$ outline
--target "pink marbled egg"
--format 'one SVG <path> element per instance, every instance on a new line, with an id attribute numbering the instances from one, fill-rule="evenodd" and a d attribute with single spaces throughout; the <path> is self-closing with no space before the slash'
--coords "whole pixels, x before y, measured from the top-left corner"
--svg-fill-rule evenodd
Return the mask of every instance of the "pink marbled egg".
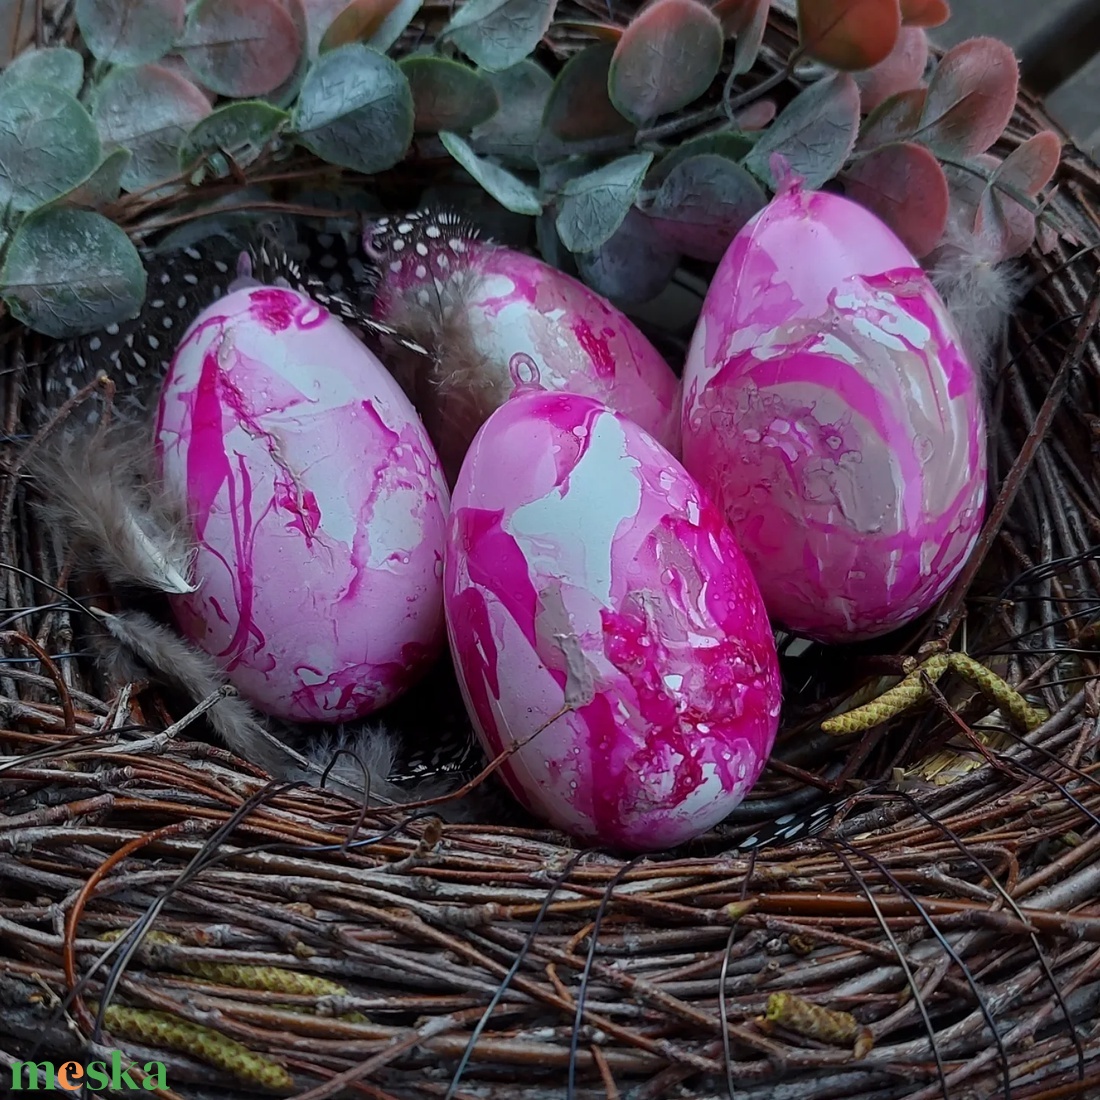
<path id="1" fill-rule="evenodd" d="M 719 501 L 756 574 L 770 615 L 790 630 L 831 643 L 870 638 L 899 627 L 931 607 L 960 571 L 978 536 L 986 493 L 986 436 L 979 384 L 945 307 L 918 263 L 888 228 L 866 209 L 835 195 L 804 191 L 792 182 L 733 240 L 710 287 L 684 369 L 683 463 Z"/>
<path id="2" fill-rule="evenodd" d="M 477 228 L 451 214 L 427 212 L 380 220 L 365 234 L 366 249 L 378 262 L 383 277 L 375 303 L 376 314 L 431 345 L 438 361 L 431 384 L 418 384 L 416 399 L 448 474 L 453 480 L 477 428 L 520 385 L 536 384 L 547 390 L 562 390 L 593 397 L 632 418 L 674 454 L 679 455 L 680 382 L 664 358 L 624 314 L 584 284 L 532 256 L 477 239 Z"/>
<path id="3" fill-rule="evenodd" d="M 233 292 L 204 311 L 190 327 L 175 356 L 160 397 L 156 437 L 164 477 L 188 502 L 197 543 L 196 592 L 172 598 L 181 631 L 222 662 L 240 692 L 268 713 L 292 720 L 333 722 L 358 718 L 393 699 L 418 678 L 443 646 L 442 575 L 448 495 L 430 440 L 406 397 L 378 360 L 333 316 L 304 295 L 285 289 L 258 287 Z"/>
<path id="4" fill-rule="evenodd" d="M 469 711 L 491 758 L 516 742 L 525 743 L 501 769 L 508 788 L 535 815 L 588 841 L 636 850 L 655 850 L 682 843 L 720 822 L 755 784 L 773 744 L 781 704 L 775 644 L 755 581 L 719 511 L 675 459 L 642 428 L 593 399 L 565 393 L 523 392 L 492 414 L 474 440 L 454 490 L 445 576 L 445 603 L 451 648 Z"/>

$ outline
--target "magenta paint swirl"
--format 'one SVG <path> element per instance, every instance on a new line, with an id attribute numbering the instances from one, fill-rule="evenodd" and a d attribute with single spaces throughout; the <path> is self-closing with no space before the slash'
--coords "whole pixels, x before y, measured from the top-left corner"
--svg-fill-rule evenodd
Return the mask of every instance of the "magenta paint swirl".
<path id="1" fill-rule="evenodd" d="M 240 692 L 267 713 L 298 721 L 343 721 L 363 716 L 392 700 L 417 679 L 443 647 L 442 564 L 449 499 L 436 456 L 415 411 L 379 361 L 336 319 L 301 293 L 258 286 L 229 294 L 198 317 L 178 348 L 160 398 L 156 436 L 162 474 L 187 500 L 199 551 L 195 565 L 198 592 L 172 600 L 183 633 L 221 661 Z"/>
<path id="2" fill-rule="evenodd" d="M 636 424 L 593 399 L 571 394 L 530 392 L 517 395 L 491 415 L 475 439 L 454 491 L 445 577 L 445 601 L 451 648 L 471 716 L 490 755 L 537 734 L 502 768 L 505 784 L 533 813 L 585 840 L 632 850 L 656 850 L 682 843 L 720 822 L 754 785 L 773 745 L 780 707 L 780 685 L 774 640 L 756 583 L 719 510 L 667 450 Z"/>
<path id="3" fill-rule="evenodd" d="M 804 191 L 793 182 L 735 238 L 716 272 L 684 367 L 683 463 L 719 501 L 754 570 L 772 618 L 795 632 L 833 643 L 875 637 L 903 625 L 931 607 L 960 571 L 979 534 L 986 494 L 986 433 L 979 385 L 945 307 L 914 258 L 886 226 L 862 207 L 834 195 Z"/>
<path id="4" fill-rule="evenodd" d="M 439 326 L 454 331 L 454 312 L 463 313 L 464 371 L 470 360 L 479 362 L 478 393 L 490 388 L 495 395 L 494 408 L 510 396 L 517 384 L 513 364 L 518 353 L 533 370 L 545 390 L 562 390 L 593 397 L 633 419 L 675 455 L 679 454 L 680 381 L 662 356 L 629 318 L 589 287 L 532 256 L 475 238 L 473 229 L 448 214 L 419 213 L 385 220 L 366 232 L 367 251 L 379 259 L 382 281 L 374 308 L 381 320 L 407 316 L 418 306 L 447 313 L 448 323 Z M 463 451 L 484 419 L 482 414 L 470 423 L 470 405 L 461 388 L 445 376 L 439 416 L 451 433 L 461 431 Z M 443 362 L 453 348 L 441 347 Z"/>

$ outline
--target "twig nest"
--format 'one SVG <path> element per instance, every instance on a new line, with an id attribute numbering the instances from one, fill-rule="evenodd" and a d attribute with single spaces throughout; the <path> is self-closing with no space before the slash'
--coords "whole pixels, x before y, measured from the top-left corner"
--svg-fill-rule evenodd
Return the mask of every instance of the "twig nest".
<path id="1" fill-rule="evenodd" d="M 682 429 L 685 467 L 715 496 L 751 562 L 772 618 L 796 632 L 832 643 L 874 637 L 903 625 L 932 606 L 959 572 L 978 537 L 986 494 L 986 441 L 980 387 L 945 306 L 917 262 L 889 228 L 861 206 L 829 193 L 804 191 L 793 179 L 736 237 L 716 271 L 687 357 Z"/>
<path id="2" fill-rule="evenodd" d="M 382 270 L 375 315 L 430 348 L 436 357 L 435 367 L 417 369 L 414 377 L 405 381 L 429 429 L 452 483 L 472 438 L 483 422 L 519 385 L 532 384 L 594 397 L 633 419 L 675 455 L 679 453 L 679 380 L 661 355 L 624 314 L 580 282 L 532 256 L 478 239 L 477 229 L 454 214 L 425 212 L 381 219 L 366 231 L 364 246 Z"/>
<path id="3" fill-rule="evenodd" d="M 418 678 L 443 647 L 442 572 L 448 493 L 433 447 L 410 402 L 383 366 L 337 319 L 302 293 L 266 286 L 235 291 L 199 314 L 175 354 L 160 399 L 155 435 L 165 483 L 186 500 L 196 539 L 195 591 L 172 598 L 181 631 L 224 663 L 235 686 L 265 712 L 292 720 L 336 722 L 363 716 L 395 698 Z"/>
<path id="4" fill-rule="evenodd" d="M 773 746 L 780 708 L 780 682 L 774 641 L 755 580 L 723 517 L 678 461 L 637 424 L 588 397 L 530 390 L 517 394 L 492 415 L 477 435 L 455 487 L 446 567 L 445 598 L 452 653 L 470 712 L 489 756 L 522 744 L 501 770 L 508 788 L 532 812 L 588 841 L 636 850 L 658 850 L 684 842 L 725 819 L 755 783 Z"/>

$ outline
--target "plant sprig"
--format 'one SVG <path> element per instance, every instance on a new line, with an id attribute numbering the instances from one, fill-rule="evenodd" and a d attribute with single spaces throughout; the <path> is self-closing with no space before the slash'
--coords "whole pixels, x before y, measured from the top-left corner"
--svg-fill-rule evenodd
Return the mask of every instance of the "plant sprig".
<path id="1" fill-rule="evenodd" d="M 928 72 L 925 29 L 948 17 L 944 0 L 798 0 L 799 42 L 783 68 L 755 76 L 771 0 L 649 0 L 624 26 L 555 18 L 558 0 L 466 0 L 432 43 L 409 32 L 422 0 L 352 0 L 322 25 L 302 0 L 78 0 L 75 11 L 83 51 L 57 45 L 23 52 L 0 78 L 0 301 L 30 328 L 59 337 L 92 331 L 137 315 L 146 293 L 143 266 L 126 234 L 141 235 L 144 213 L 169 206 L 202 212 L 204 198 L 280 177 L 297 148 L 340 170 L 370 176 L 389 171 L 433 142 L 497 202 L 515 213 L 538 218 L 542 250 L 572 260 L 589 285 L 622 302 L 660 291 L 684 256 L 713 262 L 774 189 L 770 165 L 778 152 L 809 187 L 837 186 L 887 221 L 918 258 L 934 255 L 949 226 L 975 235 L 990 263 L 1023 253 L 1033 242 L 1044 189 L 1057 167 L 1061 144 L 1054 133 L 1039 133 L 1003 160 L 990 153 L 1013 113 L 1018 89 L 1017 63 L 1008 46 L 986 37 L 961 43 Z M 593 40 L 555 74 L 539 63 L 540 45 L 556 25 Z M 827 72 L 781 106 L 769 98 L 808 59 Z"/>

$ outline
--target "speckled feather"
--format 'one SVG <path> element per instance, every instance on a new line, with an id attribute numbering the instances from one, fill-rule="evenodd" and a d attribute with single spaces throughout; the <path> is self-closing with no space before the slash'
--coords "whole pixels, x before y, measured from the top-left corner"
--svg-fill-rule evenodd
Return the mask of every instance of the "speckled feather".
<path id="1" fill-rule="evenodd" d="M 117 409 L 125 415 L 144 415 L 155 396 L 179 339 L 202 310 L 225 294 L 240 275 L 262 282 L 282 283 L 309 295 L 355 330 L 371 345 L 387 342 L 415 356 L 427 355 L 423 347 L 369 316 L 369 297 L 376 281 L 375 272 L 358 257 L 358 236 L 300 230 L 298 242 L 283 242 L 266 233 L 251 241 L 220 235 L 207 237 L 195 244 L 163 253 L 147 253 L 144 258 L 148 277 L 146 299 L 138 317 L 59 345 L 54 361 L 45 376 L 44 396 L 46 408 L 55 407 L 105 371 L 115 384 Z M 242 252 L 250 261 L 242 272 L 240 263 Z"/>

